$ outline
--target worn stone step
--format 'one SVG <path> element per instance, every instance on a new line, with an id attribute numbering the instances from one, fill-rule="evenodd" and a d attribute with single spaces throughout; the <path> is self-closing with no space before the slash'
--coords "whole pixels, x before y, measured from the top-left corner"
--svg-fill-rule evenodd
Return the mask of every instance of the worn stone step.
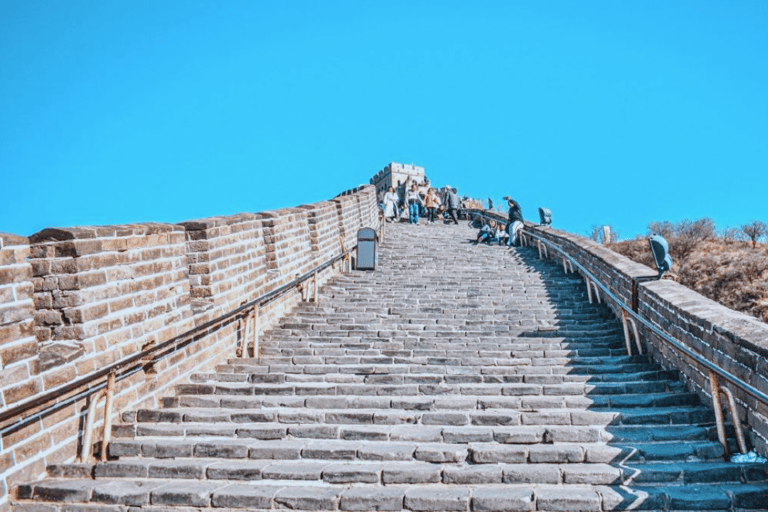
<path id="1" fill-rule="evenodd" d="M 569 409 L 612 410 L 629 410 L 636 408 L 683 406 L 695 407 L 699 405 L 699 398 L 695 393 L 678 392 L 614 395 L 582 395 L 578 393 L 541 395 L 534 392 L 523 393 L 520 387 L 518 395 L 458 395 L 434 393 L 430 395 L 400 396 L 393 398 L 385 396 L 347 395 L 273 395 L 235 396 L 215 394 L 207 395 L 181 395 L 163 400 L 163 409 L 139 409 L 139 417 L 146 421 L 178 421 L 183 417 L 192 417 L 199 412 L 189 408 L 221 408 L 215 417 L 229 419 L 244 409 L 291 408 L 321 409 L 331 407 L 337 409 L 397 409 L 427 411 L 452 410 L 468 413 L 478 410 L 490 413 L 492 409 L 514 409 L 521 411 Z M 201 411 L 203 415 L 211 414 L 207 411 Z"/>
<path id="2" fill-rule="evenodd" d="M 124 421 L 165 422 L 200 421 L 206 418 L 218 421 L 263 422 L 273 421 L 283 413 L 289 423 L 291 415 L 301 414 L 302 421 L 328 422 L 334 424 L 343 423 L 346 417 L 353 424 L 393 424 L 422 422 L 426 413 L 428 421 L 444 418 L 454 418 L 458 421 L 484 421 L 480 418 L 495 417 L 489 409 L 497 409 L 504 421 L 514 421 L 517 417 L 522 425 L 558 424 L 563 425 L 623 425 L 627 426 L 686 425 L 714 425 L 714 414 L 711 408 L 704 406 L 682 406 L 642 408 L 621 408 L 601 407 L 584 408 L 577 406 L 585 397 L 566 398 L 566 404 L 571 403 L 574 408 L 532 408 L 528 410 L 511 410 L 509 401 L 492 397 L 454 397 L 448 394 L 443 399 L 435 398 L 435 402 L 422 402 L 416 397 L 411 401 L 404 397 L 394 404 L 405 410 L 387 410 L 383 407 L 387 398 L 380 402 L 381 397 L 331 397 L 313 396 L 305 398 L 292 396 L 272 397 L 273 402 L 258 401 L 254 398 L 244 397 L 222 398 L 202 396 L 179 397 L 178 405 L 201 406 L 208 410 L 196 411 L 180 407 L 173 409 L 142 409 L 136 412 L 129 411 L 123 414 Z M 435 411 L 422 411 L 419 407 L 428 407 L 434 403 Z M 211 411 L 214 407 L 231 408 L 235 410 Z M 464 409 L 474 401 L 478 410 Z"/>
<path id="3" fill-rule="evenodd" d="M 313 481 L 334 484 L 378 484 L 439 483 L 452 485 L 471 484 L 512 484 L 535 477 L 543 479 L 541 483 L 590 485 L 621 484 L 625 480 L 624 469 L 603 463 L 546 463 L 531 465 L 524 463 L 505 463 L 498 459 L 521 459 L 509 453 L 476 453 L 496 460 L 488 464 L 468 464 L 459 459 L 466 456 L 466 450 L 459 447 L 439 447 L 434 449 L 425 446 L 417 448 L 413 457 L 407 460 L 382 459 L 383 453 L 370 452 L 371 459 L 350 460 L 346 458 L 323 460 L 253 460 L 185 459 L 129 459 L 112 464 L 72 465 L 56 465 L 48 468 L 50 476 L 63 478 L 89 476 L 97 480 L 119 478 L 159 480 L 175 479 L 213 481 L 221 480 L 232 481 Z"/>
<path id="4" fill-rule="evenodd" d="M 124 511 L 126 506 L 141 507 L 148 512 L 177 508 L 181 510 L 226 509 L 270 510 L 279 509 L 310 510 L 369 510 L 452 511 L 486 510 L 553 511 L 662 510 L 764 510 L 764 499 L 768 488 L 766 484 L 739 485 L 637 486 L 596 485 L 592 486 L 518 483 L 505 485 L 476 485 L 454 488 L 439 484 L 396 484 L 384 487 L 374 485 L 350 486 L 345 484 L 311 485 L 288 485 L 282 481 L 234 482 L 230 481 L 162 480 L 145 483 L 121 480 L 91 480 L 48 479 L 19 487 L 17 508 L 21 512 L 39 511 L 39 505 L 27 500 L 34 498 L 58 504 L 72 512 L 85 512 L 88 508 L 78 508 L 78 504 L 98 504 L 101 511 L 110 512 Z M 401 479 L 407 479 L 409 473 L 405 473 Z"/>
<path id="5" fill-rule="evenodd" d="M 389 453 L 395 450 L 398 445 L 370 441 L 297 439 L 293 440 L 255 440 L 251 438 L 225 439 L 215 440 L 195 438 L 145 438 L 115 440 L 110 446 L 110 455 L 116 457 L 150 457 L 157 458 L 200 457 L 212 457 L 244 459 L 370 459 L 369 451 L 375 449 Z M 585 441 L 577 443 L 527 444 L 522 445 L 505 442 L 503 450 L 497 445 L 487 448 L 490 452 L 503 453 L 512 459 L 498 462 L 541 463 L 609 463 L 621 460 L 640 462 L 654 461 L 675 462 L 717 460 L 723 457 L 723 447 L 716 441 L 680 441 L 649 443 L 604 443 L 597 440 L 591 442 Z M 450 444 L 491 443 L 494 439 L 513 440 L 519 432 L 512 431 L 508 435 L 502 428 L 495 431 L 491 428 L 477 429 L 444 427 L 438 435 L 436 429 L 433 438 L 437 442 Z M 444 444 L 433 446 L 434 450 L 448 449 Z M 543 434 L 544 440 L 553 435 L 550 430 Z M 418 449 L 418 445 L 405 445 L 405 449 Z M 408 459 L 412 457 L 419 458 L 411 451 L 411 455 L 403 455 Z"/>
<path id="6" fill-rule="evenodd" d="M 311 382 L 260 383 L 220 382 L 176 385 L 177 395 L 206 395 L 251 396 L 255 395 L 338 396 L 348 395 L 359 396 L 403 396 L 436 395 L 528 396 L 533 395 L 562 396 L 585 395 L 591 396 L 610 395 L 626 395 L 646 393 L 664 393 L 678 386 L 663 381 L 598 382 L 592 383 L 562 383 L 562 376 L 549 376 L 545 379 L 537 378 L 538 383 L 415 383 L 407 384 L 395 383 L 400 380 L 387 375 L 371 375 L 367 382 L 361 383 Z M 612 400 L 620 400 L 617 396 Z"/>
<path id="7" fill-rule="evenodd" d="M 282 365 L 270 372 L 259 373 L 233 372 L 217 372 L 193 374 L 190 379 L 191 383 L 203 384 L 232 383 L 273 384 L 309 384 L 313 383 L 360 384 L 385 383 L 406 385 L 415 384 L 529 384 L 576 384 L 581 383 L 588 386 L 595 386 L 599 384 L 622 383 L 625 387 L 632 387 L 632 383 L 653 381 L 663 383 L 666 390 L 683 390 L 682 382 L 665 379 L 670 375 L 651 370 L 643 372 L 623 373 L 605 373 L 594 375 L 583 373 L 556 373 L 558 368 L 536 367 L 539 371 L 529 367 L 484 367 L 475 371 L 458 370 L 447 373 L 446 368 L 433 365 L 426 367 L 398 365 L 390 367 L 375 366 L 372 372 L 370 367 L 352 365 L 327 368 L 323 365 L 294 365 L 289 368 L 292 372 L 278 371 L 287 369 Z M 591 387 L 584 390 L 590 394 L 599 394 L 600 387 L 596 392 Z"/>
<path id="8" fill-rule="evenodd" d="M 208 458 L 186 459 L 127 459 L 114 463 L 92 463 L 54 464 L 47 468 L 48 476 L 58 478 L 91 478 L 99 480 L 119 478 L 161 480 L 173 479 L 246 481 L 267 480 L 319 481 L 332 484 L 413 483 L 417 482 L 393 482 L 398 473 L 407 473 L 415 469 L 423 472 L 423 483 L 468 484 L 513 484 L 534 479 L 541 484 L 569 484 L 604 485 L 608 484 L 677 485 L 744 483 L 760 484 L 768 481 L 768 472 L 764 463 L 736 464 L 717 462 L 665 463 L 553 463 L 527 464 L 524 457 L 505 447 L 468 449 L 459 445 L 430 446 L 424 445 L 416 447 L 395 446 L 390 454 L 372 449 L 367 459 L 338 458 L 325 460 L 300 459 L 292 460 L 255 459 L 249 460 Z M 414 453 L 406 459 L 409 451 Z"/>
<path id="9" fill-rule="evenodd" d="M 226 422 L 189 422 L 176 423 L 127 423 L 113 425 L 113 438 L 138 439 L 147 436 L 156 437 L 186 437 L 237 438 L 271 440 L 300 439 L 331 439 L 400 442 L 404 440 L 439 442 L 443 441 L 443 429 L 439 426 L 401 425 L 371 425 L 317 424 L 261 422 L 233 424 Z M 491 428 L 491 437 L 495 442 L 525 444 L 560 442 L 602 442 L 618 444 L 663 442 L 712 441 L 717 439 L 715 427 L 664 425 L 656 425 L 651 428 L 643 426 L 584 426 L 562 425 L 532 426 L 522 425 L 516 426 L 500 425 Z M 450 428 L 447 432 L 450 439 L 455 440 L 459 431 Z M 487 435 L 487 430 L 480 430 L 477 435 Z"/>

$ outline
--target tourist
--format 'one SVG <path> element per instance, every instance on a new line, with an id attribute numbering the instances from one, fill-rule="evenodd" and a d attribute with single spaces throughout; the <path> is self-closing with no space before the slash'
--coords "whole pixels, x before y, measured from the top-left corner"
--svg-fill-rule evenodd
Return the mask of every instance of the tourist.
<path id="1" fill-rule="evenodd" d="M 428 211 L 428 218 L 430 223 L 434 223 L 436 215 L 437 210 L 441 204 L 439 196 L 434 188 L 429 188 L 426 195 L 425 200 L 426 207 Z"/>
<path id="2" fill-rule="evenodd" d="M 406 193 L 406 200 L 409 211 L 409 222 L 412 224 L 418 224 L 419 218 L 420 206 L 423 202 L 419 194 L 417 183 L 413 182 L 411 188 Z"/>
<path id="3" fill-rule="evenodd" d="M 508 244 L 509 236 L 507 229 L 507 225 L 502 222 L 498 222 L 496 231 L 494 239 L 499 242 L 497 243 L 500 245 Z"/>
<path id="4" fill-rule="evenodd" d="M 503 199 L 507 200 L 509 209 L 508 216 L 509 223 L 508 228 L 509 236 L 507 244 L 511 246 L 518 244 L 519 236 L 520 232 L 524 225 L 522 210 L 518 202 L 508 196 Z"/>
<path id="5" fill-rule="evenodd" d="M 509 210 L 508 215 L 508 219 L 510 223 L 517 221 L 523 222 L 522 210 L 518 202 L 508 196 L 503 199 L 507 199 Z"/>
<path id="6" fill-rule="evenodd" d="M 398 216 L 398 196 L 395 191 L 394 187 L 390 186 L 387 192 L 384 196 L 383 203 L 384 201 L 384 216 L 386 221 L 390 222 Z"/>
<path id="7" fill-rule="evenodd" d="M 461 207 L 461 201 L 457 195 L 457 188 L 451 188 L 447 186 L 445 196 L 444 202 L 447 207 L 447 211 L 450 217 L 449 222 L 452 218 L 454 224 L 458 224 L 457 214 L 457 210 Z"/>
<path id="8" fill-rule="evenodd" d="M 475 244 L 476 245 L 482 242 L 488 243 L 496 234 L 497 224 L 495 220 L 490 220 L 490 224 L 483 218 L 483 224 L 480 229 L 478 235 L 476 239 Z"/>

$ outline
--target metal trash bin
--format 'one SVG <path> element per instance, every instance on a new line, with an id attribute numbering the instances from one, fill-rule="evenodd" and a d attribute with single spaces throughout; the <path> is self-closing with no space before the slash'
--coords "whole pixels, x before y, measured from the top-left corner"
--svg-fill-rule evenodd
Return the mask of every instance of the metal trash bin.
<path id="1" fill-rule="evenodd" d="M 356 270 L 376 270 L 377 258 L 377 246 L 378 238 L 375 230 L 371 228 L 363 228 L 358 231 L 357 238 L 357 247 Z"/>

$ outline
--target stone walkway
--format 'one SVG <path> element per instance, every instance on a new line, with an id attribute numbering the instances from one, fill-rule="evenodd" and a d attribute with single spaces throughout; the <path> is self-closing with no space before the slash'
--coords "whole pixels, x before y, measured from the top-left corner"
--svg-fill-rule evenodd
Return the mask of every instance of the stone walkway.
<path id="1" fill-rule="evenodd" d="M 112 461 L 104 464 L 65 464 L 49 467 L 50 478 L 18 489 L 17 512 L 117 511 L 139 506 L 147 510 L 247 509 L 464 511 L 741 510 L 768 509 L 766 465 L 726 463 L 716 436 L 712 411 L 684 388 L 675 372 L 662 371 L 645 357 L 627 356 L 619 323 L 605 306 L 588 304 L 583 280 L 553 262 L 538 260 L 534 249 L 469 244 L 475 233 L 466 226 L 388 224 L 377 272 L 356 272 L 335 278 L 321 290 L 320 305 L 304 304 L 264 337 L 261 359 L 233 359 L 210 374 L 196 374 L 158 409 L 126 412 L 111 446 Z"/>

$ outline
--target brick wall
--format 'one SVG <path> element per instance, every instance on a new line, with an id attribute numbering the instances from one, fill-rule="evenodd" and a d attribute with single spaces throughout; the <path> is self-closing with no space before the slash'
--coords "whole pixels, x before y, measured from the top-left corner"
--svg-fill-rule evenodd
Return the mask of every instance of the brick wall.
<path id="1" fill-rule="evenodd" d="M 367 186 L 337 199 L 294 208 L 189 221 L 178 224 L 147 224 L 47 229 L 27 238 L 0 233 L 0 413 L 119 360 L 196 328 L 288 282 L 340 253 L 342 235 L 349 250 L 356 242 L 356 231 L 362 227 L 379 227 L 374 187 Z M 56 409 L 41 405 L 23 422 L 21 416 L 3 423 L 0 451 L 0 512 L 8 510 L 8 491 L 13 485 L 41 477 L 47 464 L 75 459 L 88 398 L 79 389 L 61 395 Z M 223 360 L 234 357 L 243 335 L 241 320 L 234 318 L 211 327 L 171 355 L 146 361 L 135 371 L 124 374 L 117 383 L 115 416 L 128 409 L 157 405 L 176 383 L 184 382 L 190 372 L 210 369 Z M 295 289 L 266 305 L 259 314 L 263 330 L 268 328 L 302 299 L 302 291 Z M 321 283 L 338 271 L 338 264 L 318 275 Z"/>
<path id="2" fill-rule="evenodd" d="M 39 383 L 29 379 L 35 372 L 35 367 L 30 363 L 38 356 L 38 345 L 34 336 L 34 310 L 32 276 L 32 268 L 27 260 L 30 250 L 28 238 L 0 233 L 0 408 L 15 403 L 39 389 Z M 2 457 L 0 459 L 0 472 L 4 466 Z"/>
<path id="3" fill-rule="evenodd" d="M 768 393 L 768 325 L 750 316 L 729 309 L 669 279 L 639 282 L 637 286 L 638 313 L 696 352 L 765 393 Z M 618 254 L 591 240 L 549 228 L 527 225 L 529 230 L 557 244 L 604 284 L 627 305 L 632 305 L 633 281 L 638 278 L 657 275 L 656 271 Z M 708 370 L 678 352 L 649 330 L 638 324 L 646 349 L 663 367 L 681 370 L 687 379 L 690 388 L 700 394 L 706 403 L 711 403 Z M 748 426 L 750 445 L 763 455 L 768 454 L 768 408 L 746 393 L 721 378 L 721 384 L 730 388 L 739 402 L 741 421 Z M 606 301 L 619 316 L 620 310 L 610 298 Z"/>

